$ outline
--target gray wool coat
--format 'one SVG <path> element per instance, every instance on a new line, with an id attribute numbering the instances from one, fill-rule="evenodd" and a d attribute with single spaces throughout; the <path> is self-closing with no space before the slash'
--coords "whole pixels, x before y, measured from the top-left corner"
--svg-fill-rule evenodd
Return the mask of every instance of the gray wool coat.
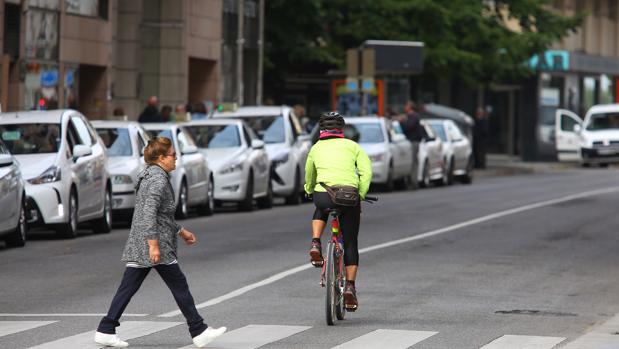
<path id="1" fill-rule="evenodd" d="M 158 264 L 168 264 L 177 260 L 177 237 L 182 227 L 174 219 L 175 209 L 175 197 L 168 173 L 157 165 L 150 165 L 140 172 L 136 186 L 136 203 L 128 239 L 123 252 L 122 261 L 129 262 L 136 262 L 142 265 L 151 267 L 155 264 L 150 261 L 149 254 L 148 240 L 158 240 L 160 252 L 160 260 Z"/>

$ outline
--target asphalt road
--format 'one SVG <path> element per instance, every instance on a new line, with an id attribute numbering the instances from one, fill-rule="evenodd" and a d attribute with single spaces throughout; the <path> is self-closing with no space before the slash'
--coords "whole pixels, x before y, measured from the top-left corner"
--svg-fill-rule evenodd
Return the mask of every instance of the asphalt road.
<path id="1" fill-rule="evenodd" d="M 619 217 L 616 203 L 619 198 L 619 177 L 615 169 L 581 169 L 519 176 L 480 178 L 472 184 L 406 192 L 378 193 L 380 201 L 373 205 L 364 204 L 360 237 L 361 257 L 357 284 L 360 309 L 333 327 L 325 326 L 324 291 L 319 285 L 319 270 L 307 267 L 312 205 L 283 206 L 246 213 L 227 211 L 181 221 L 184 226 L 198 235 L 198 245 L 179 247 L 179 260 L 200 311 L 210 325 L 237 330 L 220 348 L 254 348 L 261 340 L 264 348 L 332 348 L 347 342 L 342 348 L 370 348 L 375 339 L 382 349 L 391 348 L 438 349 L 483 348 L 524 348 L 528 340 L 532 349 L 561 348 L 590 331 L 596 331 L 619 312 Z M 56 239 L 49 231 L 34 231 L 25 249 L 0 249 L 0 348 L 82 348 L 79 335 L 90 339 L 101 314 L 105 313 L 125 267 L 119 260 L 128 231 L 125 226 L 101 236 L 84 229 L 76 240 Z M 130 315 L 121 319 L 141 328 L 129 341 L 132 348 L 180 348 L 191 344 L 182 316 L 176 315 L 176 304 L 158 275 L 152 272 L 125 312 Z M 607 340 L 595 348 L 619 348 L 609 332 Z"/>

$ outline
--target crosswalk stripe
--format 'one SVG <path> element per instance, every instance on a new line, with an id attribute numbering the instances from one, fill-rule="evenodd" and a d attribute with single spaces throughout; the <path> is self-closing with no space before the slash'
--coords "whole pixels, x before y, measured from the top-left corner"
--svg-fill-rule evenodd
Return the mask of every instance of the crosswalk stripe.
<path id="1" fill-rule="evenodd" d="M 583 335 L 572 342 L 569 343 L 561 349 L 612 349 L 619 348 L 619 337 L 616 333 L 619 326 L 619 313 L 606 322 L 596 327 L 590 332 Z"/>
<path id="2" fill-rule="evenodd" d="M 391 330 L 379 329 L 332 348 L 333 349 L 367 349 L 378 348 L 401 349 L 405 349 L 430 337 L 438 333 L 439 332 L 421 331 L 397 330 Z"/>
<path id="3" fill-rule="evenodd" d="M 505 335 L 489 343 L 479 349 L 549 349 L 553 348 L 558 344 L 567 338 L 561 337 L 533 336 L 513 335 Z"/>
<path id="4" fill-rule="evenodd" d="M 127 321 L 120 324 L 117 332 L 120 338 L 124 340 L 141 337 L 182 324 L 182 322 L 166 322 L 144 321 Z M 95 330 L 93 330 L 42 344 L 31 348 L 32 349 L 62 349 L 71 348 L 90 349 L 101 348 L 101 346 L 93 342 Z"/>
<path id="5" fill-rule="evenodd" d="M 309 326 L 296 326 L 262 325 L 249 325 L 226 333 L 212 342 L 208 344 L 207 348 L 228 349 L 254 349 L 285 338 L 306 330 L 312 328 Z M 179 349 L 195 348 L 193 344 Z"/>
<path id="6" fill-rule="evenodd" d="M 24 331 L 43 326 L 56 322 L 57 321 L 0 321 L 0 337 L 6 336 L 12 334 Z"/>

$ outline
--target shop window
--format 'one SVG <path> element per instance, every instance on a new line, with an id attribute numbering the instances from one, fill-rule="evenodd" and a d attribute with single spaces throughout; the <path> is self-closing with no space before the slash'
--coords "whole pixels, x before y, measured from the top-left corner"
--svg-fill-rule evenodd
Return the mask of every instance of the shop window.
<path id="1" fill-rule="evenodd" d="M 612 103 L 614 102 L 612 81 L 608 76 L 604 75 L 603 74 L 600 78 L 600 98 L 599 103 L 604 104 Z"/>
<path id="2" fill-rule="evenodd" d="M 19 5 L 9 4 L 5 4 L 4 11 L 5 11 L 4 18 L 4 44 L 3 51 L 10 56 L 11 62 L 15 62 L 19 58 L 20 26 L 21 13 Z"/>
<path id="3" fill-rule="evenodd" d="M 109 0 L 65 0 L 65 9 L 66 13 L 76 15 L 91 17 L 96 17 L 101 18 L 107 20 L 109 15 Z"/>

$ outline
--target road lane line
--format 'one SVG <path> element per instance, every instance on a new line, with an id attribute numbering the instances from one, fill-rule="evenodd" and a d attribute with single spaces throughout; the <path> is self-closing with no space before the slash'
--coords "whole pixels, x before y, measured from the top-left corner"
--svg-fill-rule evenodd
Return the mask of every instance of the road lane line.
<path id="1" fill-rule="evenodd" d="M 359 252 L 361 254 L 402 244 L 435 236 L 502 217 L 519 213 L 535 209 L 586 197 L 604 194 L 614 193 L 619 191 L 619 187 L 610 187 L 602 189 L 587 191 L 558 198 L 522 206 L 494 213 L 474 219 L 424 233 L 417 235 L 388 242 L 360 249 Z M 197 308 L 200 309 L 214 305 L 236 297 L 255 289 L 278 281 L 286 277 L 308 269 L 315 268 L 308 263 L 283 272 L 278 273 L 266 279 L 243 287 L 207 301 L 196 305 Z M 172 317 L 181 315 L 180 309 L 159 315 L 159 317 Z"/>
<path id="2" fill-rule="evenodd" d="M 119 337 L 124 340 L 128 340 L 144 336 L 183 324 L 180 322 L 167 322 L 145 321 L 127 321 L 121 323 L 120 327 L 117 330 Z M 95 344 L 94 339 L 95 329 L 90 331 L 63 338 L 32 347 L 29 349 L 64 349 L 69 348 L 92 349 L 96 349 L 101 348 L 101 345 Z"/>
<path id="3" fill-rule="evenodd" d="M 311 328 L 310 326 L 296 326 L 262 325 L 249 325 L 226 333 L 212 342 L 208 344 L 208 348 L 227 349 L 253 349 L 258 348 L 270 343 L 275 342 Z M 179 349 L 183 349 L 196 348 L 192 344 Z"/>
<path id="4" fill-rule="evenodd" d="M 619 328 L 619 313 L 606 322 L 596 327 L 591 331 L 583 335 L 572 342 L 569 343 L 561 349 L 614 349 L 619 348 L 619 337 L 616 333 Z"/>
<path id="5" fill-rule="evenodd" d="M 489 343 L 479 349 L 549 349 L 553 348 L 558 344 L 567 338 L 563 337 L 530 336 L 515 335 L 505 335 Z"/>
<path id="6" fill-rule="evenodd" d="M 102 317 L 107 314 L 101 313 L 60 313 L 52 314 L 46 313 L 48 314 L 42 313 L 37 314 L 31 313 L 22 314 L 14 313 L 0 313 L 0 317 Z M 123 314 L 122 317 L 145 317 L 150 314 Z"/>
<path id="7" fill-rule="evenodd" d="M 12 334 L 24 331 L 43 326 L 51 324 L 58 321 L 0 321 L 0 337 L 6 336 Z"/>
<path id="8" fill-rule="evenodd" d="M 333 349 L 369 349 L 378 348 L 401 349 L 406 349 L 438 333 L 439 332 L 421 331 L 397 330 L 391 330 L 379 329 L 361 336 L 332 348 Z"/>

